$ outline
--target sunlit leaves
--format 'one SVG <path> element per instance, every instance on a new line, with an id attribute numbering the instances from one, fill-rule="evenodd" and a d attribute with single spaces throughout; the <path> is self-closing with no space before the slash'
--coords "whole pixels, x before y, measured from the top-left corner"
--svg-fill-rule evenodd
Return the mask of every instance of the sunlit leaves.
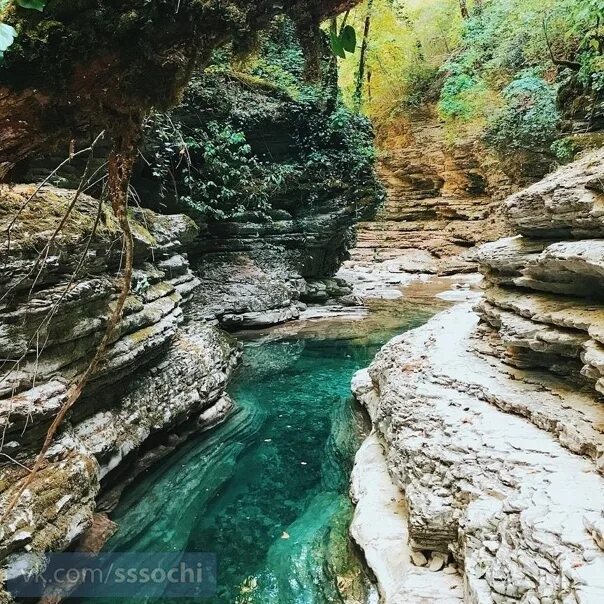
<path id="1" fill-rule="evenodd" d="M 22 8 L 31 9 L 39 11 L 43 11 L 48 0 L 16 0 L 16 4 Z"/>
<path id="2" fill-rule="evenodd" d="M 357 41 L 356 38 L 356 32 L 353 26 L 349 25 L 345 25 L 338 33 L 337 21 L 333 19 L 330 25 L 329 36 L 330 46 L 334 55 L 340 58 L 346 58 L 346 53 L 355 53 Z"/>

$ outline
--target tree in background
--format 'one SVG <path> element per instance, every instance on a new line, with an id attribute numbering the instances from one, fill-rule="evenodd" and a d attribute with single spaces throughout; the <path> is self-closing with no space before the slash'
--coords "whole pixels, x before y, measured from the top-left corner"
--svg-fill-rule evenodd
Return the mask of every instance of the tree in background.
<path id="1" fill-rule="evenodd" d="M 480 139 L 498 153 L 510 148 L 540 154 L 545 163 L 569 159 L 573 156 L 571 144 L 560 141 L 570 127 L 587 131 L 601 129 L 604 125 L 604 0 L 371 0 L 366 0 L 351 12 L 349 20 L 358 31 L 363 31 L 365 23 L 369 24 L 360 55 L 340 64 L 340 79 L 346 101 L 352 108 L 359 108 L 373 119 L 379 133 L 396 124 L 401 115 L 436 106 L 450 140 L 469 137 Z"/>

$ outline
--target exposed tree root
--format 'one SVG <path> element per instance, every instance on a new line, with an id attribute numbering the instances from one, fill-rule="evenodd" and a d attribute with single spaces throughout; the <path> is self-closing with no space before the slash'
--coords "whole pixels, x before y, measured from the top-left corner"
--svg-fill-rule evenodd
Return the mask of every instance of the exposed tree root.
<path id="1" fill-rule="evenodd" d="M 88 381 L 94 376 L 102 361 L 115 332 L 116 327 L 122 316 L 123 311 L 131 286 L 134 250 L 132 233 L 128 217 L 128 186 L 137 151 L 139 129 L 131 126 L 126 132 L 115 137 L 112 151 L 108 163 L 108 194 L 111 201 L 112 209 L 123 235 L 123 253 L 121 271 L 121 284 L 118 296 L 108 321 L 102 338 L 86 370 L 73 382 L 68 391 L 66 399 L 49 428 L 41 449 L 29 474 L 25 477 L 0 518 L 0 522 L 4 524 L 24 492 L 32 482 L 44 463 L 45 456 L 59 428 L 68 412 L 80 397 Z"/>

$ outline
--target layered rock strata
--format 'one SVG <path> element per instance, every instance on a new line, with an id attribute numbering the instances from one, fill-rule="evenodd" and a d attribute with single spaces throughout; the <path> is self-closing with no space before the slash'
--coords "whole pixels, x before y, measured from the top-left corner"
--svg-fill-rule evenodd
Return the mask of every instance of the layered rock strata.
<path id="1" fill-rule="evenodd" d="M 304 89 L 309 97 L 302 102 L 288 89 L 281 89 L 271 81 L 236 72 L 198 74 L 184 93 L 183 102 L 168 115 L 155 116 L 156 123 L 150 125 L 131 183 L 143 205 L 164 213 L 184 212 L 193 217 L 200 230 L 189 248 L 191 267 L 200 282 L 190 308 L 194 318 L 216 318 L 224 329 L 258 328 L 298 318 L 303 304 L 320 304 L 337 298 L 342 305 L 354 305 L 351 288 L 333 277 L 354 243 L 356 222 L 373 214 L 384 196 L 371 159 L 373 135 L 368 119 L 346 112 L 335 97 L 336 72 L 327 70 L 325 87 L 311 88 L 301 77 L 302 63 L 290 76 L 299 92 Z M 91 171 L 103 172 L 108 150 L 106 141 L 98 143 L 94 159 L 79 156 L 56 172 L 56 166 L 66 163 L 60 155 L 37 158 L 22 167 L 21 176 L 31 182 L 47 180 L 58 186 L 77 189 L 86 163 Z M 290 58 L 300 50 L 292 29 L 280 42 L 291 46 Z M 90 134 L 79 143 L 80 148 L 87 147 Z M 184 162 L 183 138 L 189 141 Z M 212 161 L 204 156 L 205 148 L 211 149 Z M 331 52 L 321 61 L 331 64 Z"/>
<path id="2" fill-rule="evenodd" d="M 511 224 L 520 235 L 485 245 L 479 252 L 478 256 L 487 286 L 484 299 L 477 307 L 487 330 L 491 328 L 506 361 L 514 366 L 545 368 L 564 375 L 593 393 L 604 394 L 604 246 L 604 151 L 591 154 L 549 176 L 539 183 L 509 198 L 505 205 L 505 212 Z"/>
<path id="3" fill-rule="evenodd" d="M 393 340 L 379 354 L 369 370 L 356 376 L 354 384 L 355 395 L 368 408 L 393 481 L 401 489 L 408 516 L 409 547 L 425 556 L 436 551 L 451 557 L 463 573 L 464 601 L 473 603 L 552 602 L 600 602 L 604 596 L 604 543 L 602 539 L 604 499 L 604 481 L 602 464 L 604 408 L 560 379 L 512 368 L 492 357 L 481 358 L 472 349 L 484 343 L 475 337 L 478 318 L 467 302 L 436 317 L 425 326 Z M 392 597 L 385 602 L 421 602 L 416 593 L 407 599 Z M 406 566 L 398 569 L 404 576 Z"/>
<path id="4" fill-rule="evenodd" d="M 475 245 L 500 237 L 504 232 L 503 220 L 497 210 L 498 203 L 488 195 L 492 189 L 501 190 L 507 184 L 495 179 L 494 173 L 489 173 L 479 162 L 472 142 L 459 142 L 454 146 L 447 145 L 442 125 L 431 111 L 413 115 L 404 126 L 402 133 L 393 133 L 384 137 L 378 171 L 387 189 L 387 200 L 373 221 L 361 223 L 358 228 L 358 243 L 351 255 L 351 264 L 368 265 L 372 263 L 381 264 L 386 272 L 435 273 L 444 274 L 476 270 L 470 251 Z"/>
<path id="5" fill-rule="evenodd" d="M 131 219 L 135 242 L 135 268 L 131 294 L 103 364 L 62 427 L 46 457 L 45 464 L 0 530 L 0 560 L 13 553 L 55 551 L 67 547 L 92 524 L 101 485 L 110 486 L 118 476 L 132 478 L 155 459 L 160 451 L 168 451 L 189 433 L 207 428 L 224 418 L 233 408 L 224 388 L 238 360 L 239 350 L 230 338 L 211 325 L 193 322 L 183 325 L 183 305 L 199 283 L 190 270 L 185 250 L 196 235 L 196 225 L 184 215 L 160 216 L 148 210 L 132 211 Z M 26 475 L 53 418 L 65 399 L 70 381 L 84 369 L 103 332 L 118 286 L 117 275 L 121 259 L 121 236 L 110 210 L 84 194 L 79 197 L 53 242 L 52 236 L 74 198 L 74 191 L 21 185 L 1 188 L 2 232 L 11 234 L 2 247 L 0 335 L 0 423 L 2 434 L 0 457 L 0 514 Z"/>
<path id="6" fill-rule="evenodd" d="M 368 371 L 358 373 L 353 384 L 356 396 L 369 410 L 374 426 L 374 438 L 382 449 L 393 483 L 400 489 L 407 522 L 409 559 L 422 566 L 437 551 L 451 559 L 463 575 L 464 601 L 473 603 L 552 602 L 598 603 L 604 601 L 604 414 L 602 374 L 602 248 L 604 210 L 604 153 L 596 151 L 506 200 L 505 212 L 513 228 L 522 235 L 484 245 L 477 253 L 487 287 L 477 303 L 465 302 L 432 319 L 424 326 L 397 338 L 382 349 Z M 376 569 L 393 558 L 387 554 L 386 541 L 359 539 L 361 545 L 381 549 Z M 422 601 L 417 593 L 406 600 L 392 596 L 385 602 Z"/>
<path id="7" fill-rule="evenodd" d="M 192 308 L 204 316 L 214 314 L 227 329 L 264 327 L 299 317 L 300 304 L 322 303 L 338 298 L 345 304 L 354 304 L 350 288 L 332 278 L 345 259 L 354 240 L 356 222 L 372 215 L 379 205 L 383 192 L 369 157 L 374 141 L 369 121 L 345 113 L 328 87 L 321 90 L 316 99 L 304 102 L 267 82 L 241 74 L 230 77 L 203 75 L 201 91 L 193 90 L 186 102 L 174 112 L 185 123 L 195 122 L 201 113 L 206 121 L 226 122 L 243 137 L 250 150 L 250 157 L 271 172 L 271 187 L 266 189 L 266 181 L 258 177 L 252 185 L 243 178 L 240 186 L 231 185 L 237 195 L 245 195 L 244 186 L 266 190 L 266 202 L 259 212 L 248 199 L 241 200 L 239 205 L 250 210 L 198 219 L 201 229 L 193 253 L 193 268 L 201 282 Z M 334 84 L 337 76 L 335 70 L 325 77 Z M 344 116 L 345 125 L 335 128 L 339 115 Z M 361 148 L 368 156 L 361 159 Z M 306 84 L 301 82 L 297 85 L 303 90 Z"/>

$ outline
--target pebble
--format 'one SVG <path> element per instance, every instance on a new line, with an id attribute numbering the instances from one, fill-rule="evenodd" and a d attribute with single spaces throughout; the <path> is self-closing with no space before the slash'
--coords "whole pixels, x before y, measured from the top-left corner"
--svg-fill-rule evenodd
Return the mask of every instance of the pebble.
<path id="1" fill-rule="evenodd" d="M 434 552 L 431 559 L 429 563 L 429 569 L 434 572 L 439 571 L 443 569 L 449 556 L 440 552 Z"/>
<path id="2" fill-rule="evenodd" d="M 412 563 L 416 566 L 422 567 L 428 565 L 428 560 L 425 555 L 421 551 L 417 550 L 413 550 L 411 553 L 411 559 Z"/>

